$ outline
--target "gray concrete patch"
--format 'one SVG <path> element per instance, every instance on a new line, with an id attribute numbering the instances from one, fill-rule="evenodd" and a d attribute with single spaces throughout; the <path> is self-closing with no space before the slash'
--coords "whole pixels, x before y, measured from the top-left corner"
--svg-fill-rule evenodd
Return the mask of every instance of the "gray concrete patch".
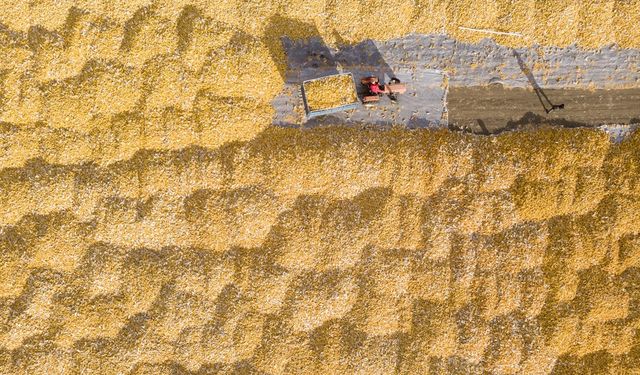
<path id="1" fill-rule="evenodd" d="M 614 45 L 607 46 L 596 50 L 584 50 L 574 45 L 562 48 L 533 46 L 529 48 L 514 49 L 499 45 L 491 39 L 485 39 L 476 44 L 459 42 L 445 35 L 427 35 L 411 34 L 407 36 L 377 44 L 380 53 L 391 67 L 398 65 L 406 65 L 448 71 L 451 77 L 450 86 L 483 86 L 496 79 L 502 82 L 505 87 L 529 87 L 531 83 L 529 77 L 523 72 L 523 68 L 531 71 L 534 80 L 545 88 L 592 88 L 596 89 L 621 88 L 634 88 L 640 86 L 640 50 L 632 49 L 622 49 Z"/>
<path id="2" fill-rule="evenodd" d="M 640 87 L 640 50 L 621 49 L 613 45 L 594 50 L 586 50 L 573 46 L 563 48 L 534 46 L 530 48 L 514 49 L 498 45 L 492 39 L 486 39 L 477 44 L 463 43 L 444 35 L 427 35 L 411 34 L 404 37 L 382 42 L 368 40 L 355 45 L 330 49 L 319 38 L 303 42 L 293 42 L 284 38 L 283 44 L 288 60 L 284 91 L 272 101 L 277 113 L 272 123 L 280 126 L 311 127 L 321 125 L 360 123 L 382 126 L 402 124 L 408 127 L 448 127 L 447 98 L 447 80 L 450 88 L 484 86 L 495 83 L 507 88 L 531 88 L 535 104 L 535 92 L 545 95 L 543 89 L 615 89 Z M 363 76 L 376 75 L 386 80 L 395 75 L 408 85 L 408 93 L 401 96 L 398 104 L 393 104 L 386 98 L 374 109 L 361 108 L 348 112 L 316 118 L 305 122 L 299 84 L 304 80 L 339 72 L 352 72 L 357 81 Z M 523 117 L 518 108 L 504 119 Z M 615 105 L 610 109 L 616 111 Z M 444 72 L 448 73 L 448 81 Z M 567 115 L 571 108 L 567 107 Z"/>
<path id="3" fill-rule="evenodd" d="M 543 95 L 527 88 L 508 88 L 493 86 L 452 87 L 448 95 L 449 124 L 452 129 L 463 129 L 482 134 L 493 134 L 530 125 L 552 125 L 562 127 L 590 127 L 606 124 L 631 124 L 640 122 L 640 89 L 599 90 L 573 89 L 551 89 L 539 90 Z M 546 109 L 551 108 L 551 103 L 558 105 L 562 104 L 565 108 L 547 113 Z"/>
<path id="4" fill-rule="evenodd" d="M 386 126 L 402 124 L 408 127 L 417 128 L 446 126 L 446 76 L 443 72 L 432 69 L 419 69 L 404 65 L 399 65 L 392 68 L 387 64 L 378 50 L 378 45 L 372 41 L 366 41 L 354 46 L 348 46 L 342 49 L 329 49 L 319 38 L 303 42 L 283 41 L 288 60 L 288 69 L 285 79 L 284 91 L 271 102 L 276 109 L 274 124 L 281 126 L 298 126 L 311 127 L 330 124 L 372 124 L 380 126 Z M 399 96 L 399 101 L 395 103 L 385 96 L 381 98 L 380 102 L 369 108 L 359 105 L 357 109 L 305 120 L 300 87 L 304 80 L 330 75 L 340 72 L 353 72 L 360 99 L 368 91 L 359 82 L 361 78 L 373 75 L 387 82 L 394 76 L 407 84 L 407 92 Z"/>
<path id="5" fill-rule="evenodd" d="M 602 125 L 597 128 L 605 132 L 609 135 L 611 142 L 615 143 L 619 143 L 626 139 L 629 135 L 635 131 L 637 131 L 640 126 L 640 124 L 620 124 L 616 125 Z"/>

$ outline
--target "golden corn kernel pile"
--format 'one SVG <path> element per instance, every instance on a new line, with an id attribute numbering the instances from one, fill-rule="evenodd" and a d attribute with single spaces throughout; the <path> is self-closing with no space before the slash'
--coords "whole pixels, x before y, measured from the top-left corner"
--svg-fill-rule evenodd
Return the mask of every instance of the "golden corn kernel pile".
<path id="1" fill-rule="evenodd" d="M 592 130 L 547 128 L 480 138 L 447 131 L 374 130 L 330 127 L 305 131 L 272 127 L 272 101 L 288 78 L 281 38 L 321 37 L 329 44 L 395 37 L 413 33 L 447 33 L 463 41 L 477 41 L 482 36 L 463 31 L 459 26 L 523 33 L 524 38 L 497 37 L 505 45 L 577 45 L 591 49 L 615 42 L 625 48 L 640 48 L 640 1 L 517 1 L 425 0 L 257 1 L 231 0 L 25 1 L 0 1 L 0 373 L 5 374 L 350 374 L 490 373 L 495 374 L 600 373 L 634 374 L 640 365 L 640 133 L 617 146 L 610 143 L 607 134 Z"/>
<path id="2" fill-rule="evenodd" d="M 305 95 L 310 111 L 328 109 L 354 103 L 358 100 L 354 85 L 353 78 L 349 75 L 336 75 L 313 80 L 304 84 L 304 89 Z"/>

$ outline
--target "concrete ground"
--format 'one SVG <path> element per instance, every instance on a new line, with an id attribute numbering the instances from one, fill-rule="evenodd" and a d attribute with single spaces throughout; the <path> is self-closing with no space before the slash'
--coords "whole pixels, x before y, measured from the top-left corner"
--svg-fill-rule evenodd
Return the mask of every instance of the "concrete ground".
<path id="1" fill-rule="evenodd" d="M 372 124 L 381 126 L 404 125 L 411 128 L 438 127 L 447 125 L 445 112 L 446 90 L 446 77 L 443 72 L 432 69 L 417 69 L 402 65 L 391 68 L 385 61 L 374 42 L 368 41 L 357 45 L 334 50 L 330 49 L 317 39 L 306 42 L 285 42 L 289 69 L 286 74 L 284 90 L 272 103 L 276 109 L 274 124 L 281 126 L 296 126 L 311 127 L 330 124 Z M 360 105 L 357 109 L 305 120 L 300 88 L 303 81 L 339 72 L 352 72 L 360 99 L 368 91 L 359 82 L 362 77 L 377 76 L 386 83 L 394 76 L 407 84 L 407 92 L 399 96 L 397 104 L 384 95 L 380 102 L 369 108 Z"/>
<path id="2" fill-rule="evenodd" d="M 597 126 L 603 124 L 633 124 L 640 123 L 640 89 L 598 90 L 570 89 L 546 89 L 537 94 L 534 89 L 516 88 L 504 88 L 499 85 L 479 87 L 451 87 L 448 103 L 450 124 L 452 128 L 468 130 L 480 134 L 493 134 L 527 125 L 548 124 L 565 127 L 576 127 Z M 551 108 L 550 104 L 564 104 L 565 108 L 546 113 L 545 108 Z"/>
<path id="3" fill-rule="evenodd" d="M 531 87 L 532 81 L 546 89 L 557 88 L 612 89 L 640 87 L 640 50 L 630 49 L 621 49 L 614 45 L 603 47 L 596 50 L 584 50 L 574 45 L 562 48 L 533 46 L 529 48 L 515 49 L 499 45 L 489 38 L 475 44 L 464 43 L 443 35 L 436 34 L 430 35 L 411 34 L 404 37 L 390 40 L 386 42 L 374 42 L 385 61 L 391 67 L 402 65 L 419 68 L 440 70 L 449 72 L 451 87 L 483 86 L 498 79 L 507 87 Z"/>
<path id="4" fill-rule="evenodd" d="M 498 45 L 488 38 L 477 44 L 462 43 L 443 35 L 412 35 L 383 42 L 368 40 L 353 46 L 330 48 L 319 39 L 302 42 L 282 41 L 288 60 L 284 91 L 272 102 L 277 112 L 273 124 L 281 126 L 311 127 L 320 125 L 362 123 L 385 126 L 395 124 L 411 127 L 447 127 L 472 131 L 481 134 L 492 134 L 530 124 L 548 123 L 563 127 L 594 126 L 604 124 L 632 124 L 640 121 L 640 50 L 620 49 L 615 46 L 609 46 L 594 50 L 583 50 L 575 46 L 562 48 L 534 46 L 526 49 L 514 49 Z M 396 105 L 385 99 L 374 109 L 360 109 L 334 115 L 315 118 L 305 122 L 300 90 L 302 80 L 319 77 L 339 72 L 352 72 L 357 81 L 361 76 L 376 75 L 385 79 L 396 76 L 408 85 L 408 91 Z M 544 109 L 552 104 L 565 104 L 565 109 L 547 114 Z"/>

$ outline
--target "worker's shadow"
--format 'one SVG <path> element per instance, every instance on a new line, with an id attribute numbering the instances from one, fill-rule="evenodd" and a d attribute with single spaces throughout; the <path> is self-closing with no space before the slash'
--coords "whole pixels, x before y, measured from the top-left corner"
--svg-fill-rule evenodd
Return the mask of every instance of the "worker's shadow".
<path id="1" fill-rule="evenodd" d="M 564 109 L 564 104 L 554 104 L 548 97 L 542 88 L 538 84 L 533 75 L 531 69 L 527 66 L 519 53 L 514 49 L 512 51 L 516 59 L 521 70 L 528 80 L 535 92 L 543 108 L 547 114 L 555 110 Z"/>

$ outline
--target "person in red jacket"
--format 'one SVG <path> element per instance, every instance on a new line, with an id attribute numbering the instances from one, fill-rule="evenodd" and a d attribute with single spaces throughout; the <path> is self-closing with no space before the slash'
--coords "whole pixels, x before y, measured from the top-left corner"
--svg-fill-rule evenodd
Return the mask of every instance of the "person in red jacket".
<path id="1" fill-rule="evenodd" d="M 379 95 L 385 92 L 384 91 L 378 84 L 379 83 L 369 83 L 369 85 L 368 87 L 371 94 L 375 95 Z"/>

